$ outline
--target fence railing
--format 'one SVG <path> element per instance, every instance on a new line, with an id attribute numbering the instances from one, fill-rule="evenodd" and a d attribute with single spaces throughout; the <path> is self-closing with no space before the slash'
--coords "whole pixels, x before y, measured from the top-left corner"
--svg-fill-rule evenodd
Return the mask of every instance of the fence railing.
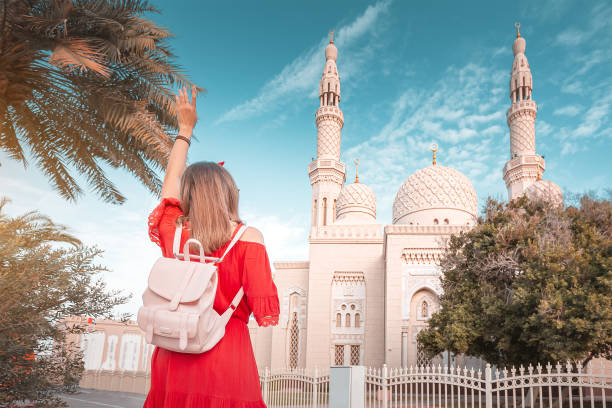
<path id="1" fill-rule="evenodd" d="M 310 374 L 304 369 L 298 369 L 275 372 L 271 372 L 266 368 L 260 375 L 263 399 L 268 407 L 327 407 L 329 398 L 329 373 L 320 373 L 317 368 Z"/>
<path id="2" fill-rule="evenodd" d="M 603 363 L 598 367 L 569 364 L 541 365 L 498 370 L 487 365 L 484 371 L 457 367 L 429 366 L 412 368 L 367 368 L 363 386 L 366 408 L 434 407 L 439 408 L 572 408 L 612 408 L 612 373 L 606 373 Z M 310 374 L 302 369 L 272 373 L 266 369 L 260 376 L 264 400 L 269 407 L 328 407 L 330 383 L 328 374 L 320 375 L 316 370 Z"/>

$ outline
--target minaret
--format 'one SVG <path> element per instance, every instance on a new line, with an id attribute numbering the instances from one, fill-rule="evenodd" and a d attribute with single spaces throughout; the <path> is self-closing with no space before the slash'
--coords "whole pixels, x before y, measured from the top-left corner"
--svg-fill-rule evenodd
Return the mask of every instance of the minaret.
<path id="1" fill-rule="evenodd" d="M 511 73 L 510 84 L 510 92 L 511 106 L 507 112 L 507 121 L 510 131 L 510 159 L 506 164 L 503 171 L 503 175 L 508 191 L 508 199 L 512 200 L 523 195 L 527 187 L 537 180 L 539 174 L 545 170 L 545 160 L 535 152 L 535 121 L 537 113 L 537 105 L 532 98 L 532 77 L 530 69 L 525 53 L 526 41 L 520 35 L 519 29 L 520 24 L 516 23 L 517 36 L 513 44 L 514 60 Z"/>
<path id="2" fill-rule="evenodd" d="M 315 115 L 315 121 L 318 129 L 317 144 L 317 157 L 309 166 L 309 175 L 312 187 L 312 228 L 333 224 L 336 217 L 336 200 L 345 180 L 345 164 L 340 161 L 341 132 L 344 119 L 343 114 L 339 107 L 340 99 L 340 80 L 337 69 L 336 62 L 338 52 L 333 42 L 333 32 L 331 32 L 330 44 L 325 48 L 325 54 L 326 60 L 320 82 L 319 90 L 320 106 Z"/>

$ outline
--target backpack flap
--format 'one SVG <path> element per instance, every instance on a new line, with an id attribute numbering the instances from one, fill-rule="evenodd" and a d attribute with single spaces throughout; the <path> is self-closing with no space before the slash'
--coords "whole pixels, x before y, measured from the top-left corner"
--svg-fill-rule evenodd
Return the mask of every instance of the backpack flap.
<path id="1" fill-rule="evenodd" d="M 216 267 L 213 263 L 190 262 L 181 261 L 177 259 L 161 257 L 156 261 L 149 275 L 148 286 L 151 291 L 171 302 L 170 310 L 175 310 L 179 303 L 188 303 L 197 301 L 201 298 L 205 291 L 210 291 L 210 296 L 205 296 L 212 304 L 216 290 L 217 282 Z"/>
<path id="2" fill-rule="evenodd" d="M 145 328 L 140 327 L 145 331 L 145 336 L 148 343 L 152 343 L 153 335 L 169 338 L 174 338 L 179 340 L 179 349 L 183 351 L 187 346 L 189 338 L 193 338 L 196 334 L 198 325 L 199 315 L 192 313 L 178 313 L 162 309 L 158 310 L 153 310 L 145 308 L 141 308 L 138 313 L 138 317 L 139 321 L 147 321 L 148 323 Z"/>

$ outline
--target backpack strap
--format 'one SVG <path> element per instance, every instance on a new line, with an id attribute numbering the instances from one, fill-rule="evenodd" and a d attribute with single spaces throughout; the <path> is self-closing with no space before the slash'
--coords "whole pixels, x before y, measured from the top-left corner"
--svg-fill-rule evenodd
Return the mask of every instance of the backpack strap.
<path id="1" fill-rule="evenodd" d="M 182 233 L 183 226 L 181 222 L 176 228 L 176 229 L 173 242 L 173 254 L 175 258 L 178 258 L 180 254 L 180 244 Z"/>
<path id="2" fill-rule="evenodd" d="M 226 310 L 221 316 L 221 321 L 224 326 L 228 323 L 233 313 L 238 306 L 242 299 L 244 294 L 244 290 L 242 286 L 241 286 L 239 290 L 230 304 Z"/>
<path id="3" fill-rule="evenodd" d="M 224 326 L 228 323 L 233 313 L 238 306 L 242 299 L 244 294 L 244 290 L 242 285 L 228 307 L 225 311 L 221 316 L 221 321 Z M 218 263 L 222 262 L 225 257 L 247 229 L 247 225 L 242 225 L 228 246 L 225 252 L 219 260 Z"/>
<path id="4" fill-rule="evenodd" d="M 247 226 L 243 224 L 235 235 L 234 237 L 228 246 L 226 250 L 216 263 L 221 263 L 224 259 L 226 255 L 227 255 L 243 234 L 246 230 Z"/>

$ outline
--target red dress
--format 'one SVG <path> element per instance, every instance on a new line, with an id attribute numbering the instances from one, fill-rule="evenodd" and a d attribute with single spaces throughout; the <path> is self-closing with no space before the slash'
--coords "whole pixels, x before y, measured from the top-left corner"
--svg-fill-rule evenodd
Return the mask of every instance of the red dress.
<path id="1" fill-rule="evenodd" d="M 218 286 L 213 308 L 220 313 L 225 311 L 242 284 L 245 294 L 227 325 L 224 337 L 210 350 L 201 354 L 189 354 L 174 352 L 156 346 L 151 361 L 151 387 L 143 408 L 264 408 L 258 372 L 247 325 L 251 311 L 260 326 L 276 325 L 278 321 L 279 303 L 276 287 L 272 280 L 270 266 L 265 246 L 259 243 L 244 241 L 238 241 L 218 268 Z M 175 199 L 166 199 L 149 215 L 149 233 L 151 240 L 161 247 L 163 256 L 172 257 L 172 244 L 175 231 L 175 221 L 182 214 L 179 201 Z M 230 241 L 208 256 L 221 256 Z M 184 228 L 181 239 L 181 248 L 190 235 Z"/>

